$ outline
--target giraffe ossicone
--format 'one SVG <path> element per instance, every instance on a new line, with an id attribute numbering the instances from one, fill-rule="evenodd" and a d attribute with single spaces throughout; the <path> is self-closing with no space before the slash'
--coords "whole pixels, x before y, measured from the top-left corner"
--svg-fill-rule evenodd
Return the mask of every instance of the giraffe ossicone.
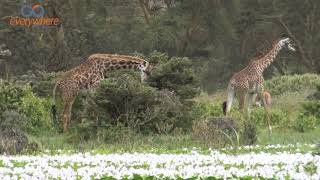
<path id="1" fill-rule="evenodd" d="M 151 74 L 153 67 L 149 62 L 143 59 L 136 57 L 132 56 L 109 54 L 94 54 L 90 56 L 89 55 L 88 59 L 78 66 L 64 73 L 60 80 L 58 80 L 53 90 L 53 94 L 52 113 L 55 120 L 57 119 L 56 115 L 57 111 L 56 109 L 55 102 L 56 90 L 59 89 L 62 93 L 62 98 L 64 106 L 61 114 L 61 118 L 63 121 L 63 131 L 66 132 L 68 128 L 69 121 L 70 123 L 72 106 L 77 95 L 80 90 L 87 89 L 93 89 L 99 86 L 101 81 L 109 71 L 120 69 L 135 69 L 140 70 L 141 76 L 141 81 L 146 81 Z"/>
<path id="2" fill-rule="evenodd" d="M 246 101 L 248 114 L 250 118 L 251 107 L 254 102 L 254 97 L 258 96 L 262 100 L 262 104 L 264 107 L 266 112 L 268 113 L 269 108 L 265 99 L 263 96 L 264 94 L 264 82 L 263 73 L 266 68 L 270 66 L 270 65 L 274 60 L 279 52 L 283 48 L 293 51 L 296 51 L 292 43 L 291 39 L 286 37 L 287 38 L 282 38 L 274 42 L 272 48 L 266 53 L 262 56 L 251 61 L 248 66 L 233 75 L 228 84 L 227 93 L 227 100 L 223 104 L 223 111 L 226 116 L 230 112 L 232 104 L 237 95 L 239 102 L 239 109 L 243 110 Z M 268 117 L 269 132 L 271 133 L 271 125 Z"/>

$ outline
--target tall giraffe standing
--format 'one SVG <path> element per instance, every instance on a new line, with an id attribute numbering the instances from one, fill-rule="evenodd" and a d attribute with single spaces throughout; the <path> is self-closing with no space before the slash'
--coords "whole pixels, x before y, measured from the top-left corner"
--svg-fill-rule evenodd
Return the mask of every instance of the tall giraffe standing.
<path id="1" fill-rule="evenodd" d="M 89 55 L 88 59 L 78 66 L 66 72 L 62 77 L 56 84 L 53 90 L 53 100 L 52 111 L 54 119 L 56 119 L 56 115 L 55 96 L 57 88 L 61 89 L 63 104 L 64 104 L 63 111 L 61 115 L 61 118 L 63 122 L 63 132 L 67 132 L 68 126 L 69 121 L 70 123 L 72 106 L 77 95 L 80 90 L 87 89 L 93 89 L 99 86 L 100 82 L 104 79 L 106 73 L 113 70 L 120 69 L 136 69 L 140 70 L 141 74 L 141 80 L 145 81 L 151 73 L 153 67 L 146 61 L 142 59 L 137 57 L 121 55 L 103 54 L 94 54 L 90 56 Z"/>
<path id="2" fill-rule="evenodd" d="M 262 100 L 266 113 L 268 113 L 268 107 L 266 104 L 265 98 L 263 98 L 264 86 L 264 82 L 263 73 L 266 68 L 272 63 L 282 48 L 285 48 L 292 51 L 295 51 L 294 47 L 292 46 L 290 38 L 283 38 L 276 41 L 273 45 L 271 49 L 264 55 L 250 62 L 248 66 L 233 75 L 229 82 L 227 90 L 227 98 L 225 116 L 230 112 L 233 101 L 236 93 L 239 99 L 239 109 L 242 110 L 246 99 L 247 103 L 248 109 L 248 113 L 250 116 L 251 106 L 253 101 L 253 97 L 257 96 Z M 272 131 L 269 118 L 268 119 L 269 132 L 271 133 Z"/>

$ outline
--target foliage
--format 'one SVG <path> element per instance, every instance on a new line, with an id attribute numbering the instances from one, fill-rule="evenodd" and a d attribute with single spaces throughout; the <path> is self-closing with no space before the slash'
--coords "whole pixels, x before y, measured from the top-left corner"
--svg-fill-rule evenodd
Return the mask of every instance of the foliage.
<path id="1" fill-rule="evenodd" d="M 270 121 L 272 126 L 278 126 L 283 127 L 290 128 L 291 124 L 291 120 L 290 119 L 295 116 L 295 114 L 289 115 L 289 113 L 285 110 L 278 108 L 273 108 L 269 110 L 268 115 L 269 113 Z M 251 120 L 257 125 L 262 126 L 262 127 L 267 125 L 267 120 L 268 116 L 264 109 L 265 108 L 255 108 L 252 112 L 251 116 Z"/>
<path id="2" fill-rule="evenodd" d="M 238 131 L 238 126 L 235 120 L 233 119 L 227 118 L 209 117 L 208 119 L 195 121 L 192 128 L 193 130 L 192 135 L 195 140 L 204 145 L 218 147 L 224 147 L 227 145 L 239 145 L 238 138 L 237 129 Z"/>
<path id="3" fill-rule="evenodd" d="M 28 146 L 28 139 L 24 133 L 18 130 L 12 128 L 6 127 L 1 127 L 0 136 L 1 141 L 0 142 L 0 154 L 6 153 L 7 154 L 14 154 L 19 153 Z"/>
<path id="4" fill-rule="evenodd" d="M 119 123 L 131 128 L 138 132 L 150 132 L 167 133 L 173 130 L 183 115 L 182 106 L 178 98 L 173 93 L 164 90 L 158 91 L 156 89 L 141 83 L 137 77 L 131 74 L 125 74 L 121 72 L 116 73 L 116 75 L 102 82 L 100 87 L 95 95 L 94 100 L 98 108 L 97 116 L 99 117 L 99 121 L 104 125 L 108 124 L 114 126 L 120 125 Z"/>
<path id="5" fill-rule="evenodd" d="M 27 92 L 25 96 L 22 98 L 22 102 L 20 108 L 21 108 L 21 112 L 28 118 L 28 120 L 24 129 L 28 132 L 35 133 L 40 130 L 47 129 L 52 129 L 52 125 L 50 111 L 49 112 L 50 107 L 51 107 L 48 99 L 40 98 L 35 96 L 35 95 L 31 90 L 31 88 L 27 87 L 26 87 L 25 91 Z"/>
<path id="6" fill-rule="evenodd" d="M 272 79 L 266 82 L 266 89 L 274 96 L 283 94 L 287 92 L 294 92 L 309 89 L 316 89 L 316 85 L 320 85 L 320 76 L 316 74 L 306 74 L 302 75 L 292 75 L 280 76 Z"/>
<path id="7" fill-rule="evenodd" d="M 237 119 L 228 117 L 210 117 L 201 120 L 195 121 L 192 127 L 193 131 L 192 130 L 192 135 L 195 141 L 203 145 L 209 146 L 220 147 L 225 147 L 226 145 L 239 146 L 240 143 L 246 145 L 250 145 L 254 144 L 257 140 L 257 127 L 252 121 L 248 121 L 239 116 Z"/>
<path id="8" fill-rule="evenodd" d="M 49 104 L 47 99 L 43 99 L 35 96 L 35 95 L 32 91 L 30 86 L 20 86 L 10 82 L 0 82 L 0 93 L 1 95 L 0 100 L 1 104 L 0 119 L 1 120 L 0 124 L 8 126 L 12 126 L 17 127 L 29 133 L 35 134 L 41 129 L 51 129 L 51 120 L 50 115 L 48 110 L 49 108 Z"/>
<path id="9" fill-rule="evenodd" d="M 211 116 L 216 117 L 223 116 L 222 108 L 221 104 L 217 103 L 213 103 L 205 101 L 196 101 L 193 105 L 191 111 L 191 115 L 194 119 L 198 120 L 199 119 L 203 119 L 207 118 Z"/>
<path id="10" fill-rule="evenodd" d="M 257 125 L 252 121 L 248 121 L 248 120 L 243 123 L 243 130 L 242 130 L 240 135 L 241 137 L 241 143 L 245 145 L 254 145 L 252 144 L 256 143 L 258 134 L 257 129 Z"/>
<path id="11" fill-rule="evenodd" d="M 199 93 L 199 82 L 192 68 L 192 61 L 188 58 L 177 57 L 173 57 L 169 58 L 169 56 L 163 53 L 158 52 L 154 51 L 149 55 L 148 60 L 156 66 L 156 67 L 151 76 L 149 82 L 150 86 L 155 87 L 160 90 L 166 89 L 177 95 L 181 99 L 182 103 L 193 98 Z"/>
<path id="12" fill-rule="evenodd" d="M 316 128 L 316 125 L 320 123 L 318 123 L 316 122 L 320 120 L 318 119 L 314 116 L 305 116 L 305 115 L 301 113 L 294 122 L 294 127 L 300 132 L 305 132 Z"/>
<path id="13" fill-rule="evenodd" d="M 295 125 L 296 129 L 302 132 L 304 132 L 313 129 L 320 126 L 320 99 L 318 96 L 320 92 L 320 85 L 318 85 L 317 88 L 317 90 L 313 95 L 309 96 L 309 101 L 302 104 L 301 107 L 298 118 L 295 121 Z"/>

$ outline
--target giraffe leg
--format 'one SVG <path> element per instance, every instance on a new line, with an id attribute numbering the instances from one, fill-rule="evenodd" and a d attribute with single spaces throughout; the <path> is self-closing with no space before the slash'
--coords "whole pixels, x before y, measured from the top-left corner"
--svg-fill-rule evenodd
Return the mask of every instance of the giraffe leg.
<path id="1" fill-rule="evenodd" d="M 243 92 L 239 92 L 238 94 L 239 98 L 238 96 L 239 100 L 239 109 L 242 113 L 244 109 L 244 107 L 245 103 L 244 105 L 245 99 L 245 94 Z"/>
<path id="2" fill-rule="evenodd" d="M 235 90 L 232 88 L 228 88 L 227 93 L 227 99 L 226 108 L 225 115 L 226 115 L 230 112 L 231 108 L 235 95 Z"/>
<path id="3" fill-rule="evenodd" d="M 247 114 L 249 119 L 250 119 L 251 109 L 256 97 L 256 93 L 252 92 L 248 92 L 246 100 L 247 102 Z"/>
<path id="4" fill-rule="evenodd" d="M 259 99 L 262 100 L 262 104 L 265 110 L 267 116 L 267 120 L 268 124 L 269 134 L 272 134 L 272 129 L 270 119 L 269 107 L 263 94 L 264 94 L 264 90 L 263 87 L 261 87 L 258 92 Z"/>
<path id="5" fill-rule="evenodd" d="M 72 107 L 75 97 L 73 95 L 72 97 L 66 98 L 65 97 L 64 103 L 64 107 L 61 117 L 62 115 L 63 127 L 63 133 L 66 133 L 68 130 L 68 124 L 70 121 L 71 117 L 71 113 Z"/>

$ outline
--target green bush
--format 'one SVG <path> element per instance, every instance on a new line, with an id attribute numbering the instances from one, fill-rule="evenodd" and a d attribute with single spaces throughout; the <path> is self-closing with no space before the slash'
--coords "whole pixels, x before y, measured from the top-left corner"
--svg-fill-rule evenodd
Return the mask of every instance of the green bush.
<path id="1" fill-rule="evenodd" d="M 138 132 L 142 132 L 146 133 L 150 132 L 165 133 L 171 132 L 175 127 L 179 126 L 179 121 L 181 121 L 184 114 L 183 111 L 183 107 L 179 99 L 174 94 L 166 90 L 161 90 L 159 91 L 154 88 L 140 82 L 138 77 L 128 72 L 124 73 L 120 71 L 118 72 L 114 72 L 112 76 L 102 82 L 93 98 L 94 102 L 98 109 L 96 114 L 99 118 L 100 124 L 111 126 L 116 126 L 122 123 L 125 127 L 129 127 Z"/>
<path id="2" fill-rule="evenodd" d="M 320 85 L 320 76 L 316 74 L 305 74 L 301 75 L 292 75 L 280 76 L 267 81 L 266 84 L 266 89 L 270 92 L 272 96 L 276 95 L 280 95 L 285 93 L 288 92 L 294 92 L 303 90 L 308 89 L 315 89 L 317 85 Z"/>
<path id="3" fill-rule="evenodd" d="M 155 51 L 151 53 L 147 59 L 153 64 L 155 64 L 156 68 L 153 71 L 149 81 L 149 85 L 156 88 L 160 90 L 166 89 L 173 93 L 179 97 L 182 103 L 185 103 L 199 94 L 199 80 L 196 76 L 192 68 L 192 62 L 189 58 L 175 57 L 169 58 L 166 54 L 160 53 Z"/>
<path id="4" fill-rule="evenodd" d="M 278 109 L 270 109 L 269 112 L 270 122 L 272 126 L 289 127 L 290 127 L 290 121 L 291 117 L 288 112 L 282 109 L 276 108 Z M 260 126 L 265 127 L 269 124 L 267 124 L 267 119 L 268 117 L 264 109 L 265 108 L 256 108 L 252 111 L 251 116 L 251 121 L 253 121 L 256 125 Z"/>
<path id="5" fill-rule="evenodd" d="M 304 115 L 306 114 L 300 113 L 296 120 L 294 121 L 294 125 L 295 129 L 299 131 L 300 132 L 305 132 L 316 128 L 317 122 L 318 121 L 320 120 L 318 119 L 314 116 L 311 115 L 309 116 Z"/>
<path id="6" fill-rule="evenodd" d="M 295 128 L 299 131 L 304 132 L 315 128 L 320 126 L 320 95 L 319 97 L 320 91 L 320 85 L 317 86 L 317 91 L 313 94 L 308 97 L 309 101 L 306 102 L 301 105 L 301 111 L 300 109 L 299 115 L 295 120 Z"/>
<path id="7" fill-rule="evenodd" d="M 29 133 L 35 134 L 42 130 L 47 130 L 52 127 L 50 115 L 50 105 L 48 100 L 42 98 L 36 97 L 29 85 L 20 86 L 10 82 L 0 82 L 0 120 L 1 120 L 0 124 L 17 127 Z"/>
<path id="8" fill-rule="evenodd" d="M 196 120 L 203 119 L 205 119 L 211 116 L 214 117 L 224 116 L 223 115 L 222 107 L 220 103 L 214 103 L 206 101 L 198 101 L 193 104 L 191 112 L 191 116 Z"/>
<path id="9" fill-rule="evenodd" d="M 10 109 L 19 109 L 17 108 L 21 105 L 22 99 L 22 97 L 24 97 L 26 93 L 26 92 L 23 88 L 23 87 L 16 86 L 16 85 L 10 82 L 7 82 L 0 80 L 0 113 Z"/>
<path id="10" fill-rule="evenodd" d="M 117 124 L 119 125 L 108 128 L 105 128 L 102 133 L 103 133 L 103 140 L 107 143 L 115 143 L 124 144 L 128 145 L 132 143 L 134 139 L 135 133 L 131 128 L 127 127 L 126 127 L 122 124 Z"/>
<path id="11" fill-rule="evenodd" d="M 26 94 L 22 97 L 21 101 L 22 100 L 20 108 L 21 108 L 21 112 L 28 118 L 28 120 L 24 129 L 28 132 L 35 133 L 36 133 L 44 129 L 52 129 L 51 111 L 50 110 L 51 106 L 49 102 L 51 101 L 48 99 L 36 97 L 34 93 L 32 92 L 31 88 L 27 86 L 25 89 Z"/>
<path id="12" fill-rule="evenodd" d="M 250 145 L 254 144 L 257 140 L 257 128 L 256 124 L 252 121 L 247 121 L 249 120 L 245 121 L 244 120 L 242 130 L 240 132 L 240 140 L 241 144 L 246 145 Z"/>

